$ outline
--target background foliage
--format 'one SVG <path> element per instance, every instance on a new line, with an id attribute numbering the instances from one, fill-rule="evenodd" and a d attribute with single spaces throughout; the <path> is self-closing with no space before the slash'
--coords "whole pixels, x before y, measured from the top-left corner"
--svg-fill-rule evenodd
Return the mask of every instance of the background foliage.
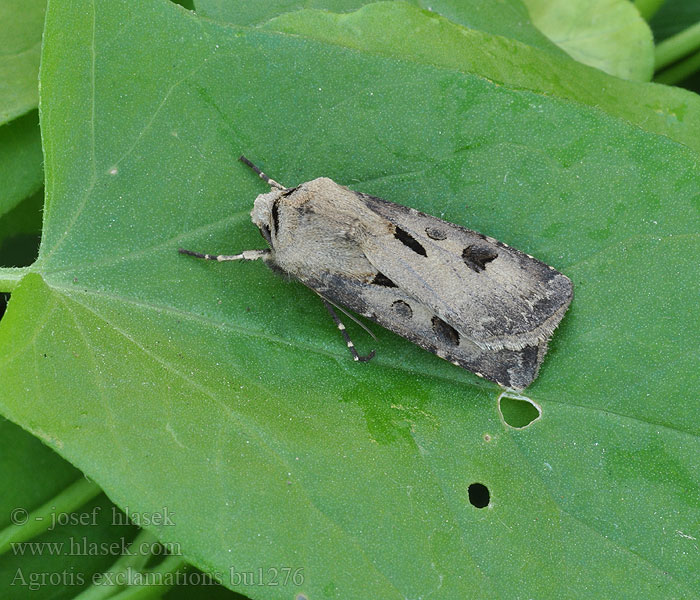
<path id="1" fill-rule="evenodd" d="M 22 26 L 7 33 L 0 71 L 11 85 L 0 87 L 0 291 L 13 294 L 0 325 L 0 412 L 12 422 L 2 421 L 3 473 L 14 489 L 0 513 L 0 582 L 19 598 L 28 590 L 12 582 L 20 568 L 29 573 L 62 570 L 66 556 L 19 558 L 8 544 L 22 540 L 159 540 L 181 546 L 181 556 L 131 558 L 134 569 L 176 572 L 190 562 L 250 598 L 461 597 L 598 597 L 603 582 L 615 597 L 697 597 L 698 591 L 699 456 L 697 386 L 700 101 L 693 91 L 648 82 L 653 72 L 669 81 L 688 74 L 698 48 L 681 2 L 655 17 L 666 46 L 652 45 L 652 32 L 631 3 L 481 2 L 405 2 L 200 0 L 194 13 L 164 0 L 49 3 L 42 40 L 43 2 L 19 22 L 20 7 L 7 1 L 2 10 Z M 323 174 L 356 189 L 406 204 L 496 237 L 556 266 L 574 280 L 576 299 L 554 338 L 540 377 L 525 393 L 543 414 L 524 428 L 499 412 L 500 389 L 382 330 L 372 363 L 355 365 L 312 292 L 255 264 L 203 264 L 178 255 L 177 247 L 228 252 L 263 246 L 248 213 L 263 184 L 235 159 L 243 152 L 288 186 Z M 11 526 L 9 514 L 18 505 L 38 512 L 51 504 L 69 512 L 93 509 L 175 514 L 174 526 L 116 527 L 108 522 L 56 531 Z M 165 589 L 101 588 L 62 582 L 51 597 L 128 593 L 160 595 Z M 274 569 L 302 570 L 304 579 L 283 585 L 247 585 L 233 574 L 259 571 L 267 584 Z M 74 569 L 87 575 L 125 568 L 124 556 L 85 556 Z M 491 496 L 486 509 L 470 503 L 469 485 L 483 483 Z M 371 343 L 359 329 L 352 332 L 360 348 Z M 40 108 L 35 85 L 41 45 Z M 168 593 L 211 594 L 210 587 Z M 647 21 L 654 7 L 637 5 Z"/>

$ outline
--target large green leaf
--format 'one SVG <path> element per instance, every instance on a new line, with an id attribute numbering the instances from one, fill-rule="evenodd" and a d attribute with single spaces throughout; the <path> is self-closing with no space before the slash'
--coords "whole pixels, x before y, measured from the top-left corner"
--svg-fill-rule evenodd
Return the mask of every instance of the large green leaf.
<path id="1" fill-rule="evenodd" d="M 697 403 L 682 401 L 697 385 L 698 152 L 674 140 L 575 101 L 488 79 L 465 68 L 376 52 L 303 35 L 216 24 L 167 2 L 51 3 L 42 62 L 42 123 L 46 154 L 47 200 L 41 255 L 28 274 L 0 270 L 0 289 L 16 286 L 0 328 L 1 411 L 55 448 L 99 483 L 117 504 L 144 512 L 168 509 L 177 516 L 175 527 L 151 527 L 164 541 L 178 541 L 187 558 L 253 598 L 324 597 L 599 597 L 602 584 L 611 597 L 694 597 L 700 584 L 694 540 L 700 509 L 695 501 L 700 476 Z M 230 252 L 263 245 L 247 214 L 263 183 L 235 159 L 242 151 L 286 185 L 324 174 L 357 189 L 410 205 L 498 237 L 556 266 L 574 279 L 576 295 L 538 379 L 526 394 L 542 407 L 542 417 L 521 431 L 504 424 L 496 407 L 499 389 L 382 330 L 375 361 L 354 364 L 314 294 L 255 263 L 208 264 L 177 255 L 177 247 Z M 229 577 L 234 572 L 273 568 L 302 569 L 304 584 L 252 587 Z M 482 510 L 469 503 L 469 485 L 486 484 L 492 502 Z M 388 32 L 406 13 L 397 5 L 396 22 L 386 13 Z M 698 127 L 697 118 L 687 114 L 682 127 Z M 619 99 L 631 107 L 639 97 Z M 654 108 L 646 109 L 653 130 Z"/>

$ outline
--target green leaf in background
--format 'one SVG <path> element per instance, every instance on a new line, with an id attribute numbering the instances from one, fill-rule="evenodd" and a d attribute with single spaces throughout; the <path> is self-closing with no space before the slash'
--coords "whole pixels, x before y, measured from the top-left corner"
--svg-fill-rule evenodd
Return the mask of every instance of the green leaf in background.
<path id="1" fill-rule="evenodd" d="M 667 29 L 673 24 L 678 28 L 671 37 L 667 37 L 658 43 L 655 49 L 655 81 L 672 85 L 678 85 L 697 91 L 700 85 L 700 14 L 693 15 L 691 11 L 684 11 L 683 3 L 672 3 L 672 9 L 665 13 L 663 23 Z M 659 33 L 663 34 L 663 28 Z"/>
<path id="2" fill-rule="evenodd" d="M 464 2 L 460 0 L 410 0 L 410 3 L 439 14 L 456 23 L 477 30 L 518 40 L 529 45 L 558 54 L 562 51 L 536 28 L 530 20 L 527 9 L 521 0 L 491 0 L 487 2 Z M 320 9 L 340 13 L 350 12 L 372 3 L 367 0 L 271 0 L 264 2 L 251 3 L 246 0 L 197 0 L 195 4 L 198 13 L 209 18 L 239 25 L 262 25 L 267 21 L 286 13 L 294 12 L 304 9 Z"/>
<path id="3" fill-rule="evenodd" d="M 119 545 L 123 538 L 128 545 L 137 529 L 131 524 L 121 525 L 114 524 L 113 513 L 122 514 L 97 488 L 91 493 L 81 473 L 36 439 L 5 419 L 0 419 L 0 478 L 3 483 L 3 492 L 0 498 L 0 547 L 13 523 L 21 529 L 38 525 L 44 532 L 30 541 L 16 542 L 11 548 L 3 547 L 0 557 L 0 587 L 3 599 L 46 598 L 74 598 L 79 591 L 89 585 L 94 574 L 100 573 L 112 564 L 118 556 L 108 552 L 89 552 L 92 548 L 115 543 Z M 76 482 L 88 490 L 84 498 L 93 498 L 75 507 L 76 512 L 60 512 L 39 522 L 34 520 L 33 511 L 46 502 L 60 507 L 59 494 Z"/>
<path id="4" fill-rule="evenodd" d="M 653 31 L 655 40 L 658 43 L 684 30 L 694 24 L 700 21 L 700 4 L 695 0 L 666 0 L 650 21 L 650 25 Z"/>
<path id="5" fill-rule="evenodd" d="M 43 161 L 37 107 L 39 58 L 46 0 L 7 0 L 0 3 L 0 45 L 2 52 L 0 59 L 0 266 L 14 266 L 25 263 L 23 259 L 26 255 L 36 257 L 37 236 L 41 225 L 40 214 L 37 208 L 37 194 L 43 182 Z M 26 207 L 28 213 L 21 214 Z"/>
<path id="6" fill-rule="evenodd" d="M 157 563 L 164 558 L 156 540 L 143 531 L 137 536 L 137 528 L 129 522 L 127 515 L 101 495 L 98 487 L 84 479 L 83 475 L 37 439 L 10 422 L 0 418 L 0 477 L 3 483 L 3 493 L 0 499 L 0 587 L 4 600 L 32 598 L 73 599 L 80 591 L 92 594 L 84 598 L 103 598 L 119 590 L 117 574 L 128 567 L 136 569 L 150 561 Z M 217 585 L 195 585 L 203 578 L 201 573 L 191 572 L 180 577 L 191 584 L 172 588 L 163 596 L 169 600 L 180 598 L 242 598 Z M 23 535 L 25 528 L 34 528 L 35 534 L 30 537 Z M 158 586 L 159 598 L 168 586 Z M 41 515 L 42 504 L 51 511 Z M 96 579 L 105 585 L 91 586 Z M 14 541 L 8 543 L 8 534 L 12 534 Z"/>
<path id="7" fill-rule="evenodd" d="M 0 126 L 14 118 L 36 108 L 38 98 L 37 85 L 42 32 L 46 0 L 3 0 L 0 4 L 0 47 L 2 51 L 0 58 Z"/>
<path id="8" fill-rule="evenodd" d="M 12 210 L 0 218 L 0 267 L 18 267 L 27 266 L 34 262 L 37 257 L 40 239 L 42 221 L 43 189 L 20 203 Z"/>
<path id="9" fill-rule="evenodd" d="M 700 113 L 700 97 L 681 89 L 652 84 L 620 80 L 564 57 L 541 51 L 516 41 L 459 26 L 439 16 L 422 11 L 406 3 L 380 2 L 365 6 L 354 13 L 339 15 L 319 10 L 306 10 L 283 14 L 265 23 L 262 27 L 335 45 L 354 49 L 370 55 L 386 56 L 478 75 L 505 86 L 576 101 L 596 108 L 634 123 L 647 130 L 662 134 L 700 151 L 700 119 L 691 116 Z"/>
<path id="10" fill-rule="evenodd" d="M 650 29 L 633 4 L 628 0 L 535 0 L 524 0 L 534 24 L 546 35 L 579 62 L 599 69 L 609 74 L 625 79 L 640 81 L 649 81 L 653 75 L 654 61 L 654 45 Z"/>
<path id="11" fill-rule="evenodd" d="M 326 31 L 276 32 L 203 20 L 167 2 L 51 3 L 42 62 L 42 124 L 46 155 L 47 201 L 40 257 L 26 276 L 0 268 L 0 290 L 16 286 L 0 328 L 1 410 L 88 473 L 118 505 L 142 512 L 167 509 L 176 515 L 175 527 L 150 527 L 162 541 L 180 543 L 187 559 L 253 598 L 326 597 L 354 598 L 597 597 L 636 598 L 694 597 L 700 584 L 694 540 L 700 513 L 696 498 L 700 481 L 699 406 L 681 399 L 698 386 L 697 235 L 700 204 L 698 150 L 654 131 L 658 128 L 682 138 L 698 128 L 696 112 L 662 124 L 648 98 L 663 87 L 637 84 L 640 95 L 619 97 L 617 106 L 638 115 L 633 123 L 558 95 L 487 78 L 458 62 L 419 60 L 409 43 L 403 58 L 374 51 L 380 40 L 353 49 L 323 38 Z M 231 252 L 264 245 L 248 215 L 254 197 L 266 187 L 235 158 L 244 152 L 284 185 L 325 175 L 359 190 L 397 201 L 493 235 L 558 267 L 575 281 L 576 299 L 555 336 L 540 377 L 526 395 L 542 409 L 542 417 L 521 431 L 505 425 L 497 409 L 498 388 L 382 330 L 375 361 L 356 365 L 312 292 L 254 263 L 224 265 L 188 260 L 176 248 Z M 282 567 L 301 570 L 304 582 L 250 587 L 230 573 Z M 373 25 L 354 15 L 332 17 L 343 40 L 352 39 L 350 24 L 370 32 Z M 481 510 L 469 502 L 469 486 L 486 485 L 491 503 Z M 549 87 L 565 91 L 571 84 L 563 67 Z M 513 47 L 505 38 L 494 56 L 507 62 Z M 399 25 L 407 11 L 398 3 L 386 22 Z M 566 58 L 575 79 L 581 66 Z M 428 29 L 438 17 L 422 12 Z M 619 80 L 597 74 L 608 86 Z"/>
<path id="12" fill-rule="evenodd" d="M 0 218 L 19 204 L 22 200 L 37 192 L 43 183 L 42 155 L 41 142 L 37 111 L 33 111 L 4 125 L 0 126 Z"/>

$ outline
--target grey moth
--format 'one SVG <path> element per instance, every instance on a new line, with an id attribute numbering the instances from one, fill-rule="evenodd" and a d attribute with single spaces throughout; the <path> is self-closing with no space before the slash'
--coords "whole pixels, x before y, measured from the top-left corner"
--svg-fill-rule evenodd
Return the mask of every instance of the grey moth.
<path id="1" fill-rule="evenodd" d="M 248 250 L 236 255 L 212 255 L 180 249 L 183 254 L 216 261 L 261 259 L 274 269 L 286 273 L 315 291 L 322 299 L 342 333 L 355 360 L 368 360 L 374 355 L 359 356 L 333 306 L 345 306 L 448 361 L 508 388 L 523 389 L 535 379 L 547 350 L 548 341 L 572 301 L 573 287 L 571 280 L 552 267 L 493 238 L 413 209 L 346 188 L 323 176 L 288 189 L 268 177 L 244 157 L 240 158 L 270 185 L 271 191 L 257 196 L 251 215 L 270 248 L 263 250 Z"/>

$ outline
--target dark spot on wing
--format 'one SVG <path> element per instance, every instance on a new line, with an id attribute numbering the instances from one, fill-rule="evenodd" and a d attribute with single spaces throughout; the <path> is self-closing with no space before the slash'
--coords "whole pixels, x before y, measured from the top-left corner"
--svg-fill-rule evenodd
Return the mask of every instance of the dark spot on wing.
<path id="1" fill-rule="evenodd" d="M 397 226 L 396 225 L 394 236 L 405 245 L 415 252 L 423 256 L 428 256 L 423 246 L 409 233 Z"/>
<path id="2" fill-rule="evenodd" d="M 425 228 L 426 235 L 434 240 L 444 240 L 447 238 L 447 234 L 442 228 L 431 226 Z"/>
<path id="3" fill-rule="evenodd" d="M 382 273 L 378 271 L 377 273 L 371 282 L 372 284 L 379 285 L 387 287 L 398 287 L 396 284 Z"/>
<path id="4" fill-rule="evenodd" d="M 498 254 L 491 247 L 471 245 L 465 248 L 462 253 L 462 257 L 466 265 L 477 273 L 483 271 L 485 268 L 486 264 L 497 258 Z"/>
<path id="5" fill-rule="evenodd" d="M 399 316 L 407 320 L 412 318 L 413 312 L 411 306 L 406 302 L 402 300 L 397 300 L 392 303 L 392 310 Z"/>
<path id="6" fill-rule="evenodd" d="M 277 234 L 279 230 L 279 197 L 274 200 L 271 211 L 275 234 Z"/>
<path id="7" fill-rule="evenodd" d="M 459 345 L 460 339 L 460 333 L 450 325 L 438 317 L 433 315 L 432 320 L 432 324 L 433 330 L 437 337 L 444 345 L 453 346 Z"/>

